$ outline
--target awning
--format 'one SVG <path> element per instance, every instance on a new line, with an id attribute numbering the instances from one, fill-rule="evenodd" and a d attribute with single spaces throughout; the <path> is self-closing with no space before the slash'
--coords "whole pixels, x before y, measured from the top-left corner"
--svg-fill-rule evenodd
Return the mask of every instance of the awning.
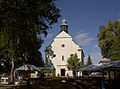
<path id="1" fill-rule="evenodd" d="M 92 71 L 90 72 L 94 71 L 93 72 L 97 71 L 101 71 L 101 67 L 99 67 L 103 64 L 92 64 L 90 65 L 80 69 L 82 71 Z"/>
<path id="2" fill-rule="evenodd" d="M 94 71 L 92 72 L 99 71 L 103 71 L 105 69 L 114 67 L 112 68 L 120 68 L 120 59 L 119 61 L 115 61 L 104 64 L 92 64 L 83 68 L 80 69 L 80 71 Z"/>
<path id="3" fill-rule="evenodd" d="M 44 71 L 49 72 L 47 71 L 51 72 L 55 70 L 56 69 L 52 66 L 50 67 L 38 67 L 39 69 L 39 71 L 43 71 L 46 72 Z"/>

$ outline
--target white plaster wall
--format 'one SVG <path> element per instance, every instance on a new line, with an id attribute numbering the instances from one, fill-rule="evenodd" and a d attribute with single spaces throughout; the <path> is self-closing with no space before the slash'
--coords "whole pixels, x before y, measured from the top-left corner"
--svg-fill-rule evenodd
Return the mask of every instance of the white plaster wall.
<path id="1" fill-rule="evenodd" d="M 79 59 L 80 58 L 81 60 L 81 51 L 77 51 L 82 48 L 80 48 L 80 47 L 73 42 L 72 37 L 68 34 L 66 32 L 62 31 L 61 33 L 54 38 L 54 40 L 51 45 L 52 47 L 53 52 L 54 50 L 54 54 L 57 55 L 53 58 L 51 60 L 56 70 L 56 77 L 59 72 L 60 75 L 60 69 L 62 68 L 66 69 L 66 74 L 69 73 L 69 76 L 72 76 L 72 72 L 70 71 L 68 71 L 67 66 L 67 59 L 71 56 L 69 55 L 77 53 Z M 62 56 L 64 56 L 64 61 L 62 61 Z M 62 47 L 63 43 L 65 46 L 66 47 Z"/>

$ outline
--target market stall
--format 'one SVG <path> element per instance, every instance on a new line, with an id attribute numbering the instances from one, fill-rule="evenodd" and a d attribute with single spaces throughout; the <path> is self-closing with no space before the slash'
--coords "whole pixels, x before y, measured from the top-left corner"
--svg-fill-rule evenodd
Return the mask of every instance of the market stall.
<path id="1" fill-rule="evenodd" d="M 14 73 L 15 81 L 22 81 L 20 80 L 24 81 L 27 81 L 27 83 L 31 83 L 31 82 L 40 80 L 40 75 L 39 68 L 33 65 L 28 64 L 24 64 L 26 65 L 23 65 L 20 67 L 16 69 L 15 69 Z"/>

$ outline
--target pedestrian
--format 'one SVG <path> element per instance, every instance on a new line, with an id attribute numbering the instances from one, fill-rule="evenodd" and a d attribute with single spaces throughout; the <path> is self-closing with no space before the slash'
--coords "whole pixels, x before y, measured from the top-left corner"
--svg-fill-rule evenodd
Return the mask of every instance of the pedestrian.
<path id="1" fill-rule="evenodd" d="M 41 83 L 44 84 L 45 78 L 45 74 L 43 73 L 45 72 L 41 73 Z"/>
<path id="2" fill-rule="evenodd" d="M 67 79 L 69 79 L 69 74 L 67 72 L 67 76 L 66 74 Z"/>
<path id="3" fill-rule="evenodd" d="M 60 76 L 59 73 L 56 75 Z"/>

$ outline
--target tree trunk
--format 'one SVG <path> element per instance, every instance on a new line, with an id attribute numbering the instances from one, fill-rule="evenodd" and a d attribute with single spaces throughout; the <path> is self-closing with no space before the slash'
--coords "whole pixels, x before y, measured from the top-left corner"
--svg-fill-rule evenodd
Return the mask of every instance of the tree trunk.
<path id="1" fill-rule="evenodd" d="M 11 68 L 10 79 L 10 83 L 13 83 L 14 81 L 14 75 L 13 77 L 14 73 L 14 62 L 12 57 L 11 65 L 12 67 Z"/>
<path id="2" fill-rule="evenodd" d="M 77 71 L 73 70 L 73 75 L 75 82 L 76 80 L 77 76 L 76 78 L 76 72 Z"/>

